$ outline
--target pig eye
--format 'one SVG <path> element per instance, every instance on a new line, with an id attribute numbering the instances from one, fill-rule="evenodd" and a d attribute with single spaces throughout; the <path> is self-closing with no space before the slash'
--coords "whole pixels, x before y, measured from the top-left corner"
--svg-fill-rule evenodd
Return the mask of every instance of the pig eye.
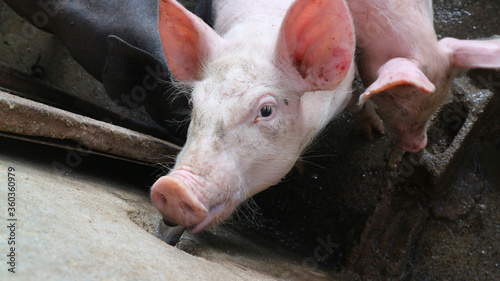
<path id="1" fill-rule="evenodd" d="M 272 105 L 266 105 L 261 108 L 259 116 L 262 117 L 268 117 L 272 115 L 274 108 Z"/>
<path id="2" fill-rule="evenodd" d="M 276 99 L 272 96 L 270 95 L 266 95 L 260 99 L 259 104 L 255 109 L 253 113 L 255 117 L 253 121 L 253 123 L 257 123 L 260 121 L 269 121 L 276 115 L 277 107 L 278 107 Z"/>

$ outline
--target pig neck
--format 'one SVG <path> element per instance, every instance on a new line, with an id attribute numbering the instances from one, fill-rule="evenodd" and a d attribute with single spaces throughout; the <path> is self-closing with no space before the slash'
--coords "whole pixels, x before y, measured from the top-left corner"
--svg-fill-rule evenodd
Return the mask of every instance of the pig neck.
<path id="1" fill-rule="evenodd" d="M 361 0 L 347 0 L 353 17 L 357 39 L 357 55 L 359 63 L 363 68 L 358 69 L 366 82 L 371 83 L 376 79 L 376 74 L 379 68 L 390 59 L 399 57 L 414 60 L 433 83 L 439 81 L 441 77 L 449 68 L 450 63 L 444 53 L 439 47 L 433 23 L 432 1 L 426 0 L 410 0 L 406 1 L 394 0 L 375 0 L 371 1 Z"/>

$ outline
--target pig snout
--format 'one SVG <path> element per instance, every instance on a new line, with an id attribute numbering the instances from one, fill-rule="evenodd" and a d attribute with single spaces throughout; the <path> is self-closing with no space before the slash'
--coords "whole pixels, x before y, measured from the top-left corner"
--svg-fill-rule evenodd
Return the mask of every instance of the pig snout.
<path id="1" fill-rule="evenodd" d="M 408 136 L 398 137 L 396 144 L 397 146 L 405 151 L 412 153 L 418 152 L 419 151 L 425 148 L 427 144 L 427 136 L 426 132 L 422 132 L 424 133 L 414 136 L 412 135 Z"/>
<path id="2" fill-rule="evenodd" d="M 195 193 L 196 187 L 196 181 L 193 176 L 186 172 L 177 172 L 159 178 L 151 188 L 151 198 L 154 205 L 164 218 L 168 222 L 188 227 L 192 227 L 199 224 L 205 220 L 208 214 L 208 210 Z"/>

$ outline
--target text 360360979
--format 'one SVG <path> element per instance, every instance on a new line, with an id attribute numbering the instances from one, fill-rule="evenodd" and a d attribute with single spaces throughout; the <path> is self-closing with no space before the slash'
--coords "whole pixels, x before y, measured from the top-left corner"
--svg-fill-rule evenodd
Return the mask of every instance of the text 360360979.
<path id="1" fill-rule="evenodd" d="M 7 220 L 7 228 L 8 232 L 7 239 L 7 244 L 9 245 L 7 253 L 7 259 L 8 271 L 12 273 L 16 273 L 16 246 L 16 225 L 17 221 L 16 214 L 16 179 L 15 168 L 9 167 L 7 170 L 7 187 L 8 191 L 7 196 L 7 211 L 8 215 Z"/>

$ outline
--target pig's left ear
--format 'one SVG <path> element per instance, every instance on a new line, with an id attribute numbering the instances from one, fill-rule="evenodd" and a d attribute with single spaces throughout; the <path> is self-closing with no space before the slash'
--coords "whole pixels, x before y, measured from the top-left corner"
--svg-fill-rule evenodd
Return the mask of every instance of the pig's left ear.
<path id="1" fill-rule="evenodd" d="M 199 18 L 190 12 L 177 2 L 173 0 L 159 0 L 159 9 L 158 28 L 164 54 L 169 68 L 177 80 L 187 82 L 200 79 L 200 71 L 203 62 L 208 56 L 214 45 L 218 44 L 222 39 L 217 33 Z"/>
<path id="2" fill-rule="evenodd" d="M 430 93 L 435 91 L 434 83 L 430 82 L 414 61 L 404 58 L 394 58 L 385 63 L 379 70 L 377 80 L 370 85 L 360 97 L 360 104 L 364 103 L 367 99 L 376 94 L 387 90 L 397 86 L 412 86 L 425 93 Z"/>
<path id="3" fill-rule="evenodd" d="M 354 45 L 354 33 L 352 20 L 344 0 L 319 1 L 315 0 L 296 0 L 288 10 L 282 24 L 277 42 L 276 57 L 277 63 L 289 67 L 294 67 L 300 76 L 304 79 L 306 91 L 325 90 L 333 90 L 344 80 L 352 64 Z"/>
<path id="4" fill-rule="evenodd" d="M 438 42 L 443 48 L 449 52 L 452 65 L 457 68 L 500 68 L 500 39 L 488 40 L 460 40 L 452 38 L 444 38 Z"/>

